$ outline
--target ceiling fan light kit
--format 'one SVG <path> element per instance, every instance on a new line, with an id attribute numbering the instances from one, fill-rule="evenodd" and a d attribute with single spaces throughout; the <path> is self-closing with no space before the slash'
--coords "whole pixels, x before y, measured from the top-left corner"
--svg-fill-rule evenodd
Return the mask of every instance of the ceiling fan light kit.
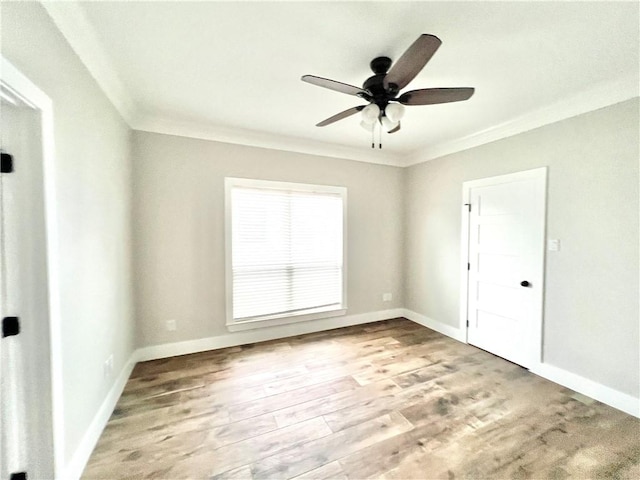
<path id="1" fill-rule="evenodd" d="M 324 78 L 311 75 L 303 75 L 301 80 L 311 84 L 359 97 L 370 103 L 351 108 L 319 122 L 316 126 L 323 127 L 361 112 L 361 126 L 373 134 L 376 124 L 391 134 L 400 130 L 400 122 L 404 114 L 404 105 L 428 105 L 468 100 L 474 94 L 474 88 L 436 88 L 407 91 L 399 95 L 400 91 L 420 72 L 442 43 L 438 37 L 428 34 L 422 34 L 403 54 L 394 64 L 389 57 L 376 57 L 370 63 L 370 67 L 374 74 L 365 81 L 362 88 Z"/>

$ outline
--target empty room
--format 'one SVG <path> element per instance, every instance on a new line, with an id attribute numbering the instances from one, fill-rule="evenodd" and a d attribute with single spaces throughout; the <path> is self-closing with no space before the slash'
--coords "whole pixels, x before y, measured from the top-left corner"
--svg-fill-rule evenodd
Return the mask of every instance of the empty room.
<path id="1" fill-rule="evenodd" d="M 491 479 L 640 478 L 640 3 L 629 2 L 443 2 L 1 1 L 0 6 L 0 147 L 2 156 L 0 227 L 0 479 Z"/>

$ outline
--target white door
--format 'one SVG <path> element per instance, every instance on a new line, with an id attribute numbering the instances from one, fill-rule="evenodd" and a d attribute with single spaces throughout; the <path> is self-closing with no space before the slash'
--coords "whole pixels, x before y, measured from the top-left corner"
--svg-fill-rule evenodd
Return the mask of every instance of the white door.
<path id="1" fill-rule="evenodd" d="M 13 172 L 0 174 L 0 316 L 19 318 L 19 334 L 0 338 L 0 401 L 2 405 L 0 416 L 0 476 L 8 479 L 12 473 L 26 472 L 29 478 L 53 478 L 53 452 L 51 398 L 48 285 L 41 131 L 40 113 L 16 98 L 10 101 L 9 92 L 0 91 L 3 95 L 0 113 L 0 149 L 13 156 Z"/>
<path id="2" fill-rule="evenodd" d="M 464 184 L 465 203 L 469 204 L 468 231 L 468 267 L 467 338 L 469 343 L 530 369 L 540 359 L 541 344 L 546 187 L 546 168 L 534 170 L 469 182 Z"/>
<path id="3" fill-rule="evenodd" d="M 18 335 L 4 336 L 4 318 L 19 315 L 21 290 L 14 288 L 21 283 L 22 270 L 19 264 L 19 208 L 20 200 L 18 196 L 20 178 L 12 173 L 1 173 L 0 178 L 0 199 L 1 203 L 0 220 L 0 254 L 0 284 L 3 288 L 0 292 L 0 314 L 3 319 L 3 336 L 0 348 L 0 402 L 2 403 L 0 440 L 2 444 L 2 455 L 0 459 L 0 472 L 4 478 L 8 478 L 12 472 L 26 471 L 26 441 L 24 429 L 26 423 L 25 402 L 25 384 L 26 376 L 24 361 L 25 350 L 24 336 Z M 19 126 L 22 122 L 20 109 L 2 99 L 0 114 L 0 149 L 3 153 L 15 155 L 20 149 Z"/>

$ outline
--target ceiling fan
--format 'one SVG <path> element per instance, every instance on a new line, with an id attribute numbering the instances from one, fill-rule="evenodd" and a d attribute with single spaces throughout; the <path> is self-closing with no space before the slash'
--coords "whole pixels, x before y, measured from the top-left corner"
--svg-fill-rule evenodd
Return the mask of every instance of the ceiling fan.
<path id="1" fill-rule="evenodd" d="M 401 90 L 420 72 L 442 43 L 438 37 L 428 34 L 422 34 L 417 39 L 392 66 L 392 60 L 387 57 L 376 57 L 370 63 L 370 67 L 374 74 L 365 81 L 362 88 L 336 81 L 311 75 L 302 75 L 301 80 L 308 83 L 359 97 L 368 102 L 368 105 L 356 106 L 334 115 L 320 122 L 316 126 L 323 127 L 362 111 L 362 126 L 373 133 L 374 128 L 378 124 L 389 133 L 397 132 L 401 129 L 400 121 L 404 113 L 404 105 L 425 105 L 447 103 L 467 100 L 474 94 L 474 88 L 433 88 L 412 90 L 399 94 Z"/>

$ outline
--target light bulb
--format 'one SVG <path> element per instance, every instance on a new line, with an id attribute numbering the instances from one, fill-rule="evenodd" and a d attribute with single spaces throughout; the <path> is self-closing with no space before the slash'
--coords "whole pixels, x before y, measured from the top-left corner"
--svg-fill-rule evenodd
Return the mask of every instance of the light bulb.
<path id="1" fill-rule="evenodd" d="M 388 132 L 392 130 L 397 127 L 399 123 L 398 121 L 394 122 L 386 116 L 381 117 L 381 122 L 386 131 Z"/>
<path id="2" fill-rule="evenodd" d="M 363 122 L 369 124 L 373 124 L 378 118 L 380 113 L 380 109 L 377 104 L 372 103 L 367 106 L 363 109 L 361 113 Z"/>
<path id="3" fill-rule="evenodd" d="M 403 117 L 405 112 L 404 106 L 400 104 L 396 103 L 391 103 L 386 106 L 385 111 L 385 116 L 392 122 L 396 123 L 400 121 Z"/>

